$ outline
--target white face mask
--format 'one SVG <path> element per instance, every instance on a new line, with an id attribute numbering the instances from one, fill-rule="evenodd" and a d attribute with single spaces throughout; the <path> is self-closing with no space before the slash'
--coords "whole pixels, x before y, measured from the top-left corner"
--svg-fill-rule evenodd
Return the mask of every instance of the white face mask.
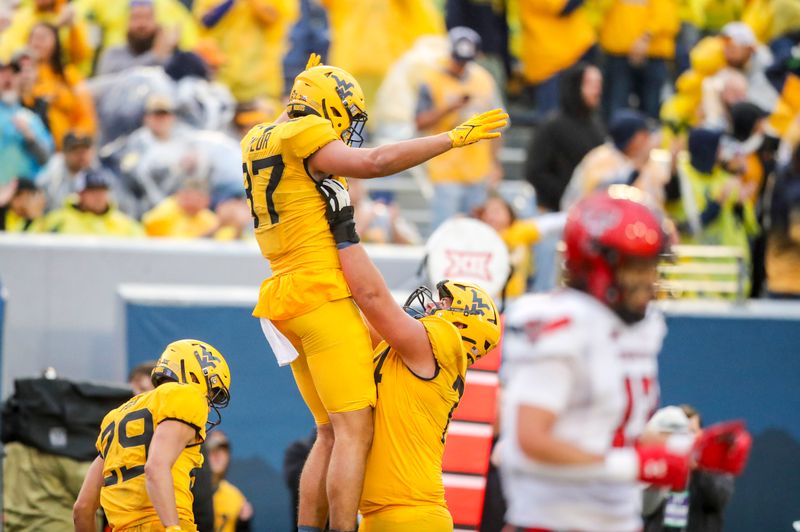
<path id="1" fill-rule="evenodd" d="M 0 101 L 7 105 L 13 105 L 19 102 L 19 98 L 17 92 L 13 90 L 5 90 L 0 93 Z"/>

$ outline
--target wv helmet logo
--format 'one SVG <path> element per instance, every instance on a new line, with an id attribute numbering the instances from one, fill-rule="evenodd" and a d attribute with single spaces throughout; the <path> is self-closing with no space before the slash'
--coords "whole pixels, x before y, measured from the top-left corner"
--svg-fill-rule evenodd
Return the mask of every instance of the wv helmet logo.
<path id="1" fill-rule="evenodd" d="M 472 287 L 473 300 L 471 305 L 468 310 L 471 314 L 480 315 L 484 315 L 484 309 L 491 310 L 491 306 L 485 303 L 476 290 Z"/>
<path id="2" fill-rule="evenodd" d="M 208 350 L 201 344 L 195 344 L 202 350 L 202 354 L 197 351 L 194 352 L 195 356 L 200 364 L 201 367 L 204 371 L 208 368 L 216 368 L 217 363 L 221 362 L 220 358 L 216 356 Z"/>
<path id="3" fill-rule="evenodd" d="M 343 101 L 348 97 L 353 97 L 353 91 L 351 90 L 355 85 L 340 78 L 334 74 L 331 74 L 331 78 L 335 79 L 337 86 L 337 93 Z"/>

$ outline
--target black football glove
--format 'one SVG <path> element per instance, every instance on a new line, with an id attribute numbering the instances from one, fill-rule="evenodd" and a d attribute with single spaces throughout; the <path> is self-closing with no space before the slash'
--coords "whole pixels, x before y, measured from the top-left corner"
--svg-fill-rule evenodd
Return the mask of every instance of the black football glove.
<path id="1" fill-rule="evenodd" d="M 357 244 L 361 240 L 355 230 L 354 213 L 354 208 L 350 203 L 349 193 L 342 183 L 332 178 L 328 178 L 317 184 L 317 188 L 322 196 L 326 203 L 326 216 L 337 247 L 342 248 L 350 244 Z"/>

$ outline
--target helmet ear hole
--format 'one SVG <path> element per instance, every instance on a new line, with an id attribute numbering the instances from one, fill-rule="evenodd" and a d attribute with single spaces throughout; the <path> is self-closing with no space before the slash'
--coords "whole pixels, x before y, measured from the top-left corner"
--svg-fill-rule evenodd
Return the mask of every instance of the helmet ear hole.
<path id="1" fill-rule="evenodd" d="M 190 376 L 193 383 L 197 384 L 201 383 L 200 382 L 197 377 L 194 373 L 191 373 Z"/>
<path id="2" fill-rule="evenodd" d="M 342 115 L 337 108 L 333 107 L 335 108 L 331 108 L 331 113 L 332 115 L 340 118 Z"/>

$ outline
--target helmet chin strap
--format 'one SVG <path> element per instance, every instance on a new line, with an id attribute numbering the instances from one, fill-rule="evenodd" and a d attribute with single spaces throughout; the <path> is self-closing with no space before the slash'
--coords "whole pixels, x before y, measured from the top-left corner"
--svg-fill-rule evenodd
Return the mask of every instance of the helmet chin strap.
<path id="1" fill-rule="evenodd" d="M 221 414 L 217 406 L 213 402 L 209 401 L 209 406 L 211 410 L 213 410 L 216 415 L 216 420 L 208 419 L 206 425 L 206 433 L 210 432 L 217 426 L 221 423 Z"/>

